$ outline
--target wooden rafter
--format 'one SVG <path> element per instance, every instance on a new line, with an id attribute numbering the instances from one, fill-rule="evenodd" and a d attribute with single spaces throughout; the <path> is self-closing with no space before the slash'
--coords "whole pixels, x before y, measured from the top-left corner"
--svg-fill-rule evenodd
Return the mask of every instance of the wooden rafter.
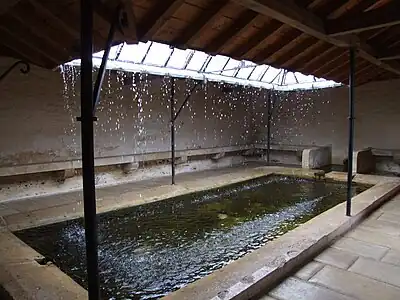
<path id="1" fill-rule="evenodd" d="M 296 40 L 300 37 L 302 37 L 300 32 L 299 31 L 292 28 L 288 28 L 290 29 L 285 32 L 284 32 L 280 39 L 272 45 L 267 47 L 257 54 L 254 58 L 255 61 L 261 61 L 264 63 L 271 63 L 274 59 L 275 55 L 283 49 L 283 52 L 288 51 L 288 47 L 289 49 L 291 44 L 286 42 L 292 40 Z"/>
<path id="2" fill-rule="evenodd" d="M 396 46 L 398 47 L 389 48 L 388 50 L 382 51 L 381 50 L 380 55 L 379 59 L 383 61 L 387 60 L 391 60 L 400 59 L 400 46 Z"/>
<path id="3" fill-rule="evenodd" d="M 239 58 L 245 57 L 250 54 L 255 52 L 263 42 L 280 30 L 281 30 L 282 24 L 274 20 L 265 25 L 259 31 L 249 38 L 246 43 L 239 46 L 231 52 L 232 57 Z"/>
<path id="4" fill-rule="evenodd" d="M 220 15 L 223 10 L 230 3 L 227 1 L 217 1 L 217 3 L 212 2 L 206 10 L 207 13 L 201 14 L 187 27 L 179 37 L 172 42 L 173 45 L 186 48 L 189 44 L 190 45 L 197 39 L 200 32 L 204 32 L 210 26 L 214 23 L 214 22 Z"/>
<path id="5" fill-rule="evenodd" d="M 170 18 L 183 4 L 185 0 L 164 0 L 159 2 L 156 2 L 155 7 L 150 11 L 149 15 L 144 17 L 144 22 L 138 25 L 139 39 L 143 41 L 147 41 L 156 35 L 157 33 L 165 24 Z"/>
<path id="6" fill-rule="evenodd" d="M 280 21 L 319 39 L 323 40 L 339 47 L 356 47 L 361 57 L 380 67 L 385 69 L 390 72 L 400 75 L 400 69 L 395 68 L 388 64 L 384 63 L 378 59 L 376 54 L 371 47 L 360 42 L 352 38 L 349 40 L 341 39 L 331 36 L 326 33 L 323 21 L 313 14 L 306 10 L 296 5 L 294 1 L 288 0 L 270 0 L 266 1 L 254 0 L 232 0 L 238 3 L 261 14 L 274 18 Z"/>
<path id="7" fill-rule="evenodd" d="M 347 51 L 343 51 L 342 53 L 338 55 L 333 57 L 326 63 L 322 65 L 318 68 L 312 71 L 314 73 L 321 77 L 326 78 L 324 77 L 329 77 L 329 75 L 333 74 L 345 64 L 348 62 L 348 53 Z"/>
<path id="8" fill-rule="evenodd" d="M 18 4 L 21 0 L 9 0 L 5 1 L 1 1 L 0 6 L 0 15 L 7 13 L 8 11 Z"/>
<path id="9" fill-rule="evenodd" d="M 400 9 L 400 4 L 397 0 L 388 5 L 378 9 L 372 10 L 358 14 L 356 18 L 354 15 L 346 16 L 334 20 L 330 20 L 326 22 L 326 29 L 328 34 L 332 36 L 337 36 L 355 33 L 357 33 L 368 30 L 386 27 L 395 25 L 400 24 L 400 17 L 399 13 Z"/>
<path id="10" fill-rule="evenodd" d="M 296 70 L 316 56 L 316 53 L 320 54 L 327 50 L 328 49 L 332 46 L 320 40 L 308 47 L 303 51 L 299 52 L 297 55 L 293 55 L 291 58 L 284 62 L 283 60 L 281 63 L 281 67 L 287 69 L 294 69 Z"/>
<path id="11" fill-rule="evenodd" d="M 232 39 L 236 36 L 243 30 L 252 24 L 252 21 L 259 15 L 255 12 L 250 10 L 246 10 L 240 14 L 238 18 L 233 21 L 230 26 L 220 32 L 205 48 L 205 52 L 212 53 L 218 53 L 222 51 L 224 46 Z"/>
<path id="12" fill-rule="evenodd" d="M 300 72 L 305 72 L 309 74 L 311 74 L 313 70 L 317 69 L 318 68 L 323 64 L 328 61 L 329 62 L 331 58 L 337 55 L 340 55 L 342 52 L 340 48 L 333 47 L 331 46 L 324 51 L 315 56 L 297 69 Z"/>
<path id="13" fill-rule="evenodd" d="M 279 50 L 268 58 L 269 62 L 277 65 L 281 65 L 282 60 L 284 62 L 300 53 L 308 47 L 315 43 L 315 39 L 303 33 L 299 34 L 295 39 L 293 39 Z"/>
<path id="14" fill-rule="evenodd" d="M 6 38 L 7 43 L 5 44 L 12 44 L 19 45 L 15 48 L 31 49 L 30 50 L 29 52 L 35 52 L 39 55 L 44 58 L 48 61 L 56 64 L 57 65 L 59 60 L 52 55 L 51 55 L 46 51 L 43 48 L 39 47 L 35 44 L 31 43 L 25 39 L 19 36 L 15 36 L 13 32 L 12 32 L 7 28 L 1 25 L 0 26 L 0 33 L 1 31 L 2 38 Z"/>

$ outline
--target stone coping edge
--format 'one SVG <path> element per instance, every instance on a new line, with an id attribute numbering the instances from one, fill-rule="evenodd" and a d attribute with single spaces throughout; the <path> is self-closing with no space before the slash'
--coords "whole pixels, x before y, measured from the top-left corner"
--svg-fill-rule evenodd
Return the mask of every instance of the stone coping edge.
<path id="1" fill-rule="evenodd" d="M 162 300 L 189 299 L 234 300 L 248 300 L 258 296 L 272 288 L 282 280 L 307 263 L 330 245 L 335 240 L 351 229 L 387 201 L 400 192 L 400 181 L 387 182 L 383 181 L 362 193 L 352 198 L 354 215 L 350 217 L 345 217 L 345 207 L 346 203 L 342 203 L 319 215 L 302 225 L 240 259 L 224 267 L 217 273 L 215 272 L 181 289 L 166 296 Z M 243 274 L 242 278 L 228 288 L 224 288 L 224 284 L 221 285 L 221 289 L 215 293 L 215 290 L 208 291 L 204 287 L 206 282 L 212 283 L 208 276 L 215 274 L 211 281 L 216 281 L 227 282 L 222 278 L 231 272 L 242 269 L 240 265 L 244 258 L 256 257 L 253 264 L 257 264 L 257 255 L 259 260 L 263 256 L 260 252 L 269 253 L 264 257 L 263 266 L 248 274 Z M 325 223 L 329 223 L 328 230 L 321 229 Z M 282 253 L 276 257 L 277 249 Z"/>

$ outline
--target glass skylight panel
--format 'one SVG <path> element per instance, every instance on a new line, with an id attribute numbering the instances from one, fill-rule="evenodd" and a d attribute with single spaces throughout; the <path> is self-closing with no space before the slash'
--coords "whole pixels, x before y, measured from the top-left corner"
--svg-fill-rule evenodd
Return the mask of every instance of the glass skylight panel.
<path id="1" fill-rule="evenodd" d="M 145 43 L 140 42 L 140 43 L 132 45 L 125 45 L 122 50 L 118 59 L 118 60 L 123 61 L 136 63 L 140 63 L 147 52 L 149 47 L 150 47 L 151 42 Z"/>
<path id="2" fill-rule="evenodd" d="M 159 66 L 164 66 L 173 49 L 168 46 L 168 45 L 157 43 L 153 43 L 144 61 L 144 64 Z"/>
<path id="3" fill-rule="evenodd" d="M 208 56 L 206 53 L 198 51 L 195 51 L 195 52 L 186 69 L 191 70 L 199 71 L 202 67 L 208 57 Z"/>
<path id="4" fill-rule="evenodd" d="M 269 83 L 276 79 L 276 78 L 281 71 L 282 71 L 281 69 L 277 69 L 273 67 L 270 67 L 265 75 L 263 76 L 262 81 L 265 82 Z"/>
<path id="5" fill-rule="evenodd" d="M 170 76 L 200 80 L 209 80 L 241 85 L 248 85 L 256 87 L 281 89 L 282 90 L 322 88 L 341 85 L 340 84 L 310 75 L 305 75 L 298 72 L 293 73 L 282 69 L 277 69 L 268 65 L 258 65 L 249 61 L 241 61 L 220 55 L 212 56 L 200 51 L 190 49 L 184 50 L 176 48 L 172 48 L 168 45 L 154 42 L 141 43 L 141 42 L 133 45 L 118 45 L 111 48 L 110 53 L 110 59 L 107 65 L 108 69 L 126 70 L 128 72 L 144 72 L 162 76 L 166 74 Z M 99 68 L 104 51 L 93 54 L 93 65 Z M 79 59 L 71 61 L 69 64 L 79 66 L 81 61 Z M 116 57 L 120 51 L 118 59 Z"/>
<path id="6" fill-rule="evenodd" d="M 251 74 L 253 70 L 256 65 L 255 63 L 250 63 L 252 62 L 245 61 L 244 64 L 244 66 L 240 68 L 239 72 L 237 73 L 236 78 L 247 79 Z"/>
<path id="7" fill-rule="evenodd" d="M 226 64 L 229 59 L 228 57 L 219 55 L 217 55 L 212 57 L 210 62 L 207 66 L 205 70 L 206 73 L 214 73 L 219 74 L 224 68 Z"/>
<path id="8" fill-rule="evenodd" d="M 268 67 L 267 65 L 259 65 L 255 67 L 255 68 L 251 74 L 249 78 L 249 80 L 253 80 L 258 81 Z"/>
<path id="9" fill-rule="evenodd" d="M 190 58 L 193 52 L 193 50 L 184 50 L 178 49 L 176 48 L 172 54 L 168 62 L 167 67 L 175 68 L 177 69 L 181 69 L 185 68 L 186 64 Z"/>
<path id="10" fill-rule="evenodd" d="M 234 59 L 230 59 L 228 63 L 225 67 L 223 73 L 222 71 L 221 75 L 233 77 L 237 72 L 237 69 L 240 65 L 241 63 L 242 62 Z"/>

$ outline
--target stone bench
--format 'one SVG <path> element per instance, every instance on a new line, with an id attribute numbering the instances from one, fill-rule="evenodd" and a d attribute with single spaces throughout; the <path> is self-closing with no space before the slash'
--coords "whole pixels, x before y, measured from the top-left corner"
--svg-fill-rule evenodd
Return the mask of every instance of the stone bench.
<path id="1" fill-rule="evenodd" d="M 61 179 L 69 178 L 74 176 L 76 172 L 75 171 L 82 168 L 82 164 L 81 160 L 71 160 L 67 161 L 61 161 L 31 164 L 0 167 L 0 177 L 5 177 L 32 174 L 51 172 L 56 172 L 60 175 Z M 95 167 L 116 166 L 116 165 L 120 166 L 123 172 L 128 174 L 135 170 L 139 167 L 139 162 L 145 162 L 171 159 L 171 151 L 164 151 L 162 152 L 158 152 L 138 154 L 95 158 Z M 217 160 L 219 159 L 220 153 L 228 153 L 244 151 L 254 148 L 253 145 L 239 145 L 237 146 L 232 146 L 211 148 L 180 150 L 176 151 L 175 155 L 177 164 L 187 162 L 188 157 L 210 155 Z"/>

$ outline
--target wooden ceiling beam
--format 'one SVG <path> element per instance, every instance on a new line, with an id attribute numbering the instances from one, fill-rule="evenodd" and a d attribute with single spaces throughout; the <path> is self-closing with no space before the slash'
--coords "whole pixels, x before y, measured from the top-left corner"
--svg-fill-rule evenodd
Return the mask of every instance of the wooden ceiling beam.
<path id="1" fill-rule="evenodd" d="M 392 66 L 383 62 L 378 59 L 375 52 L 371 51 L 371 47 L 362 43 L 353 37 L 348 40 L 331 36 L 326 33 L 323 21 L 307 10 L 300 7 L 292 0 L 233 0 L 241 5 L 258 12 L 259 13 L 278 20 L 319 39 L 323 40 L 336 46 L 346 48 L 353 47 L 357 48 L 360 56 L 374 64 L 400 76 L 400 69 L 395 68 Z"/>
<path id="2" fill-rule="evenodd" d="M 216 19 L 220 17 L 221 13 L 224 9 L 230 3 L 227 1 L 217 1 L 213 1 L 205 11 L 205 13 L 201 13 L 180 35 L 180 36 L 175 39 L 172 43 L 174 46 L 186 48 L 190 46 L 198 37 L 201 32 L 206 32 L 206 29 L 213 24 Z"/>
<path id="3" fill-rule="evenodd" d="M 247 30 L 250 25 L 259 14 L 251 10 L 246 10 L 241 13 L 239 17 L 232 22 L 230 26 L 223 30 L 206 46 L 204 51 L 208 53 L 220 53 L 227 44 L 234 38 L 240 34 L 240 32 Z"/>
<path id="4" fill-rule="evenodd" d="M 0 15 L 2 15 L 6 13 L 11 9 L 17 5 L 21 0 L 7 0 L 5 1 L 1 1 L 0 4 Z"/>
<path id="5" fill-rule="evenodd" d="M 400 47 L 394 47 L 392 48 L 387 49 L 389 50 L 381 51 L 380 54 L 379 59 L 383 61 L 388 60 L 393 60 L 400 59 Z"/>
<path id="6" fill-rule="evenodd" d="M 60 44 L 56 42 L 45 33 L 41 30 L 34 30 L 34 28 L 22 18 L 21 18 L 16 14 L 7 14 L 1 18 L 0 27 L 7 28 L 12 28 L 12 32 L 8 29 L 8 33 L 12 35 L 16 39 L 17 39 L 26 44 L 31 48 L 41 53 L 51 59 L 54 59 L 54 61 L 61 61 L 71 59 L 69 53 Z M 40 47 L 36 46 L 40 44 Z M 51 53 L 52 55 L 47 54 Z"/>
<path id="7" fill-rule="evenodd" d="M 370 69 L 377 66 L 375 66 L 364 60 L 357 65 L 356 66 L 355 77 L 356 79 L 366 70 Z M 348 69 L 344 69 L 338 76 L 338 77 L 341 82 L 346 80 L 349 76 L 349 71 Z"/>
<path id="8" fill-rule="evenodd" d="M 275 58 L 275 56 L 281 53 L 285 53 L 290 50 L 291 47 L 293 47 L 289 41 L 298 40 L 303 38 L 307 35 L 304 35 L 300 32 L 292 28 L 288 28 L 290 29 L 284 33 L 280 38 L 280 39 L 271 45 L 259 52 L 254 58 L 255 61 L 261 61 L 265 63 L 271 64 Z"/>
<path id="9" fill-rule="evenodd" d="M 400 24 L 400 16 L 398 12 L 400 11 L 400 3 L 397 1 L 381 8 L 361 13 L 355 16 L 354 15 L 344 16 L 337 19 L 331 20 L 326 21 L 326 29 L 327 33 L 331 36 L 338 36 L 350 34 L 358 33 L 369 30 L 392 26 L 395 25 Z"/>
<path id="10" fill-rule="evenodd" d="M 264 41 L 277 32 L 283 27 L 282 23 L 273 20 L 265 25 L 252 36 L 248 40 L 247 42 L 240 45 L 235 49 L 231 53 L 232 57 L 241 59 L 246 56 L 257 50 Z"/>
<path id="11" fill-rule="evenodd" d="M 16 36 L 14 33 L 4 26 L 0 24 L 0 31 L 2 35 L 3 36 L 1 37 L 6 39 L 6 44 L 10 44 L 19 45 L 14 47 L 10 46 L 15 50 L 22 48 L 20 49 L 30 49 L 29 53 L 30 52 L 35 52 L 40 56 L 44 58 L 48 62 L 52 62 L 53 66 L 54 67 L 58 65 L 59 61 L 60 60 L 54 57 L 54 56 L 50 54 L 40 47 L 39 47 L 34 44 L 29 42 L 25 39 L 20 36 Z M 25 56 L 27 56 L 22 53 L 21 54 Z M 21 51 L 16 51 L 19 52 Z"/>
<path id="12" fill-rule="evenodd" d="M 303 33 L 302 32 L 299 36 L 291 41 L 284 47 L 274 55 L 269 58 L 270 62 L 280 66 L 292 58 L 298 55 L 307 49 L 311 46 L 315 44 L 315 39 Z"/>
<path id="13" fill-rule="evenodd" d="M 305 72 L 309 74 L 311 74 L 313 70 L 317 69 L 317 68 L 321 67 L 321 64 L 328 62 L 328 64 L 330 60 L 336 56 L 341 54 L 342 52 L 340 48 L 330 46 L 329 48 L 315 56 L 300 67 L 298 69 L 299 72 Z"/>
<path id="14" fill-rule="evenodd" d="M 171 17 L 183 4 L 185 0 L 164 0 L 155 2 L 155 7 L 150 10 L 149 14 L 144 17 L 144 22 L 138 25 L 138 34 L 139 40 L 143 41 L 147 41 L 152 39 Z"/>
<path id="15" fill-rule="evenodd" d="M 291 58 L 286 61 L 280 61 L 282 68 L 288 69 L 292 69 L 296 70 L 307 62 L 311 60 L 313 58 L 317 56 L 316 53 L 320 54 L 327 50 L 327 49 L 331 48 L 331 45 L 326 43 L 320 40 L 308 47 L 303 51 L 299 52 L 297 55 L 291 56 Z"/>
<path id="16" fill-rule="evenodd" d="M 321 77 L 326 77 L 328 78 L 333 74 L 345 64 L 348 62 L 348 53 L 344 50 L 343 53 L 329 60 L 329 62 L 322 65 L 318 68 L 313 71 L 316 74 Z"/>
<path id="17" fill-rule="evenodd" d="M 36 0 L 28 0 L 37 10 L 39 12 L 46 17 L 52 19 L 55 25 L 61 28 L 75 39 L 80 39 L 80 35 L 79 31 L 69 26 L 63 21 L 57 17 L 48 9 Z"/>

